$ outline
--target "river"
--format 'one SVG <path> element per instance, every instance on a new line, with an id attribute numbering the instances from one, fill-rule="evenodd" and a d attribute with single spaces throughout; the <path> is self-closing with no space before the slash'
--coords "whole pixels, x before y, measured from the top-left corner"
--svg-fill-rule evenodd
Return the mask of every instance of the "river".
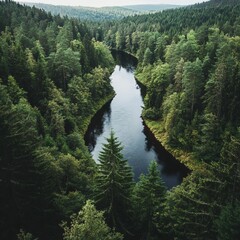
<path id="1" fill-rule="evenodd" d="M 145 125 L 141 117 L 142 109 L 144 105 L 143 101 L 144 89 L 139 86 L 134 77 L 134 71 L 137 63 L 136 59 L 124 53 L 112 52 L 116 61 L 116 65 L 114 71 L 111 76 L 111 84 L 113 87 L 116 94 L 112 101 L 106 104 L 93 118 L 85 136 L 85 142 L 95 161 L 97 162 L 99 153 L 102 148 L 102 144 L 106 142 L 105 138 L 109 137 L 111 130 L 113 130 L 117 138 L 122 144 L 123 148 L 122 153 L 125 159 L 127 159 L 134 172 L 134 177 L 136 182 L 141 173 L 146 173 L 150 162 L 153 160 L 158 162 L 159 168 L 162 178 L 165 183 L 167 188 L 169 189 L 180 184 L 182 180 L 189 172 L 187 168 L 179 162 L 169 153 L 164 149 Z"/>

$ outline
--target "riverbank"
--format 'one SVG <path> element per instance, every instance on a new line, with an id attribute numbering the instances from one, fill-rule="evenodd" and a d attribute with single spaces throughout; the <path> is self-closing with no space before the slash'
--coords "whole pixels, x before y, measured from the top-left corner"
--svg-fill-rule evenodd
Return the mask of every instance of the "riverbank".
<path id="1" fill-rule="evenodd" d="M 119 53 L 127 54 L 133 57 L 138 61 L 138 60 L 137 56 L 130 52 L 116 49 L 117 48 L 110 48 L 110 51 L 121 52 Z"/>
<path id="2" fill-rule="evenodd" d="M 192 152 L 187 152 L 179 148 L 174 147 L 174 148 L 169 145 L 167 141 L 167 134 L 164 130 L 160 120 L 156 121 L 149 120 L 143 117 L 144 122 L 149 129 L 154 135 L 155 137 L 165 149 L 173 155 L 177 160 L 183 164 L 188 168 L 191 170 L 203 169 L 203 164 L 194 158 L 194 156 L 190 153 Z M 142 91 L 144 98 L 147 92 L 147 81 L 141 78 L 141 73 L 137 75 L 135 71 L 134 76 Z M 110 49 L 112 50 L 122 52 L 127 54 L 137 59 L 138 61 L 137 57 L 133 54 L 129 52 L 116 50 L 117 49 Z"/>
<path id="3" fill-rule="evenodd" d="M 143 118 L 144 122 L 146 125 L 165 149 L 173 155 L 178 161 L 182 163 L 191 170 L 193 171 L 194 170 L 202 169 L 202 163 L 196 160 L 190 152 L 187 152 L 179 148 L 174 147 L 174 148 L 169 145 L 167 141 L 167 133 L 163 131 L 162 125 L 160 121 L 153 121 L 146 119 Z"/>
<path id="4" fill-rule="evenodd" d="M 180 162 L 193 171 L 194 170 L 203 169 L 203 164 L 194 158 L 194 157 L 191 152 L 187 152 L 179 148 L 174 147 L 174 148 L 169 145 L 167 139 L 167 134 L 164 130 L 163 125 L 160 120 L 155 121 L 147 119 L 143 117 L 144 122 L 149 129 L 154 135 L 155 137 L 165 149 L 169 152 Z M 142 78 L 135 75 L 136 80 L 147 89 L 147 87 L 146 82 L 141 79 Z"/>
<path id="5" fill-rule="evenodd" d="M 99 101 L 99 102 L 95 104 L 94 108 L 93 113 L 83 120 L 83 121 L 80 131 L 83 136 L 84 136 L 87 131 L 92 119 L 98 111 L 102 108 L 110 101 L 114 98 L 115 94 L 115 92 L 110 93 L 108 96 L 107 96 Z"/>
<path id="6" fill-rule="evenodd" d="M 134 72 L 136 65 L 136 61 L 128 54 L 118 52 L 114 55 L 117 64 L 111 78 L 111 84 L 116 94 L 112 101 L 106 105 L 96 114 L 92 120 L 84 139 L 85 143 L 88 147 L 94 160 L 97 162 L 103 145 L 112 130 L 115 132 L 115 135 L 123 148 L 121 153 L 128 162 L 134 173 L 134 180 L 138 182 L 140 174 L 147 174 L 150 162 L 154 160 L 159 164 L 159 168 L 161 172 L 161 176 L 168 190 L 181 184 L 183 179 L 189 174 L 189 169 L 177 160 L 168 152 L 164 149 L 158 141 L 143 123 L 141 116 L 143 103 L 143 96 L 142 91 L 139 87 L 134 76 Z"/>

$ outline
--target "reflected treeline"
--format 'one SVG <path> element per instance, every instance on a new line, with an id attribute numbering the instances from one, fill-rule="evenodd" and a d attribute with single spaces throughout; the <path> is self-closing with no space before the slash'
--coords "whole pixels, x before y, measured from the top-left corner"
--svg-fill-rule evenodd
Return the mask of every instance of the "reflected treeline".
<path id="1" fill-rule="evenodd" d="M 161 172 L 162 176 L 171 174 L 175 174 L 178 173 L 182 181 L 183 178 L 187 176 L 190 172 L 188 168 L 173 157 L 172 154 L 167 151 L 155 137 L 154 135 L 146 125 L 143 121 L 144 128 L 143 131 L 146 137 L 146 150 L 149 151 L 153 148 L 157 155 L 157 159 L 158 163 L 162 166 Z"/>
<path id="2" fill-rule="evenodd" d="M 88 147 L 88 148 L 91 153 L 94 149 L 96 145 L 97 139 L 97 137 L 103 133 L 104 127 L 104 122 L 109 122 L 111 117 L 111 106 L 110 108 L 111 102 L 113 100 L 111 100 L 102 107 L 96 114 L 92 119 L 87 131 L 85 134 L 84 138 L 85 142 Z"/>
<path id="3" fill-rule="evenodd" d="M 115 90 L 118 97 L 116 97 L 105 105 L 95 116 L 92 120 L 85 137 L 85 142 L 88 147 L 90 152 L 95 155 L 96 146 L 103 143 L 101 136 L 111 128 L 114 126 L 114 131 L 121 136 L 120 140 L 124 148 L 124 155 L 133 169 L 135 176 L 135 180 L 137 181 L 140 174 L 147 172 L 148 165 L 152 160 L 156 160 L 158 163 L 162 178 L 165 183 L 167 188 L 169 189 L 181 183 L 184 177 L 191 171 L 178 161 L 168 152 L 162 146 L 151 132 L 147 126 L 145 126 L 140 117 L 140 111 L 143 104 L 142 99 L 146 93 L 146 88 L 139 82 L 135 81 L 133 76 L 137 61 L 134 57 L 123 52 L 112 51 L 118 69 L 115 68 L 115 73 L 111 83 L 114 84 L 115 80 L 118 81 L 118 86 L 121 80 L 124 87 L 123 95 L 117 86 Z M 130 102 L 124 100 L 124 107 L 121 99 L 125 98 L 123 100 L 129 99 Z M 135 91 L 134 86 L 141 91 Z M 123 80 L 121 77 L 121 72 L 123 72 Z M 129 72 L 126 75 L 124 71 Z M 124 110 L 118 111 L 119 108 Z M 137 113 L 138 118 L 135 118 Z M 129 85 L 125 83 L 131 83 Z M 134 80 L 134 85 L 132 84 Z"/>
<path id="4" fill-rule="evenodd" d="M 146 95 L 147 89 L 145 85 L 144 85 L 136 79 L 137 84 L 140 88 L 141 95 L 143 99 L 144 99 L 144 98 Z"/>
<path id="5" fill-rule="evenodd" d="M 126 69 L 128 73 L 129 72 L 133 72 L 134 71 L 136 67 L 138 62 L 136 58 L 130 55 L 120 51 L 114 50 L 111 51 L 116 64 Z"/>

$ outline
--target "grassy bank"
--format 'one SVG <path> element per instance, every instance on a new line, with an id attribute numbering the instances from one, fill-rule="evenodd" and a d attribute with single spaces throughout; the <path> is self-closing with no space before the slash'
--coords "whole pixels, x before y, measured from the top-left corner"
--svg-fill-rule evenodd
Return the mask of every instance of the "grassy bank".
<path id="1" fill-rule="evenodd" d="M 202 163 L 196 160 L 190 152 L 187 152 L 179 148 L 173 147 L 170 146 L 167 141 L 167 133 L 165 132 L 164 131 L 163 127 L 160 121 L 153 121 L 146 119 L 144 119 L 144 121 L 147 126 L 154 135 L 156 138 L 166 150 L 172 154 L 175 158 L 186 166 L 191 170 L 203 169 L 202 168 Z"/>
<path id="2" fill-rule="evenodd" d="M 189 168 L 191 170 L 203 169 L 203 164 L 199 161 L 195 159 L 191 152 L 187 152 L 181 149 L 182 148 L 173 147 L 168 144 L 167 132 L 165 131 L 162 123 L 161 120 L 154 121 L 143 118 L 144 121 L 147 126 L 164 148 L 169 152 L 179 161 Z M 138 75 L 135 75 L 136 80 L 142 85 L 147 88 L 146 81 L 146 79 L 141 79 L 141 74 L 136 74 Z"/>

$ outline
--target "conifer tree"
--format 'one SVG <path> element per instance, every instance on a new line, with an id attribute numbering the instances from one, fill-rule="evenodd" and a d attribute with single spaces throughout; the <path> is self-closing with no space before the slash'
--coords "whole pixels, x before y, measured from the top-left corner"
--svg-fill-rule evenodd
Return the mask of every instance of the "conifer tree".
<path id="1" fill-rule="evenodd" d="M 134 212 L 136 213 L 138 226 L 138 231 L 141 235 L 145 237 L 144 239 L 153 239 L 158 236 L 156 225 L 156 220 L 161 222 L 161 217 L 160 217 L 163 213 L 163 204 L 165 197 L 166 189 L 160 175 L 157 164 L 154 160 L 150 165 L 148 171 L 147 175 L 141 175 L 139 181 L 136 185 L 134 191 Z M 161 223 L 157 223 L 158 225 Z"/>
<path id="2" fill-rule="evenodd" d="M 129 208 L 130 198 L 130 194 L 132 187 L 133 183 L 133 179 L 132 172 L 127 162 L 123 157 L 121 153 L 122 147 L 120 142 L 118 141 L 113 132 L 111 132 L 110 136 L 107 140 L 107 143 L 105 143 L 99 157 L 98 171 L 96 179 L 96 193 L 95 197 L 97 205 L 102 209 L 106 211 L 107 219 L 110 225 L 110 226 L 118 228 L 122 230 L 126 230 L 122 222 L 126 223 L 126 214 Z"/>

